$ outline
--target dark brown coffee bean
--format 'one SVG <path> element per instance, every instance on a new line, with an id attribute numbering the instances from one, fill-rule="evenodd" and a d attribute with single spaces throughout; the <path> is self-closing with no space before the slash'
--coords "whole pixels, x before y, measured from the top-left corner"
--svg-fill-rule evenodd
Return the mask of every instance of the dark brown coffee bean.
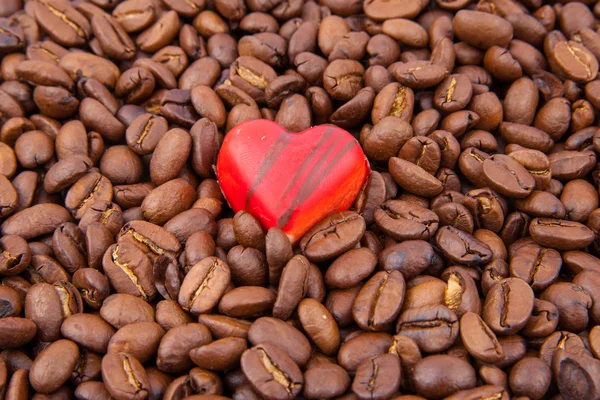
<path id="1" fill-rule="evenodd" d="M 147 396 L 149 389 L 148 377 L 144 368 L 136 358 L 126 353 L 111 353 L 103 357 L 102 362 L 102 376 L 106 389 L 110 392 L 112 396 L 132 398 Z"/>
<path id="2" fill-rule="evenodd" d="M 41 352 L 36 358 L 31 367 L 29 378 L 31 384 L 36 391 L 42 393 L 50 393 L 55 391 L 70 378 L 71 372 L 75 366 L 79 357 L 79 350 L 76 344 L 69 340 L 62 339 L 53 343 Z"/>
<path id="3" fill-rule="evenodd" d="M 89 23 L 86 18 L 82 15 L 69 4 L 53 0 L 43 3 L 36 3 L 32 8 L 38 23 L 45 32 L 55 41 L 59 44 L 66 46 L 81 46 L 91 37 L 91 28 Z"/>
<path id="4" fill-rule="evenodd" d="M 389 159 L 389 166 L 390 172 L 398 185 L 404 189 L 414 194 L 425 197 L 434 197 L 442 191 L 443 187 L 440 181 L 421 167 L 410 162 L 397 157 L 393 157 Z"/>
<path id="5" fill-rule="evenodd" d="M 63 321 L 69 316 L 73 314 L 82 312 L 83 308 L 82 300 L 76 288 L 68 282 L 61 281 L 54 284 L 42 283 L 38 283 L 31 287 L 28 291 L 25 303 L 25 316 L 35 322 L 38 327 L 38 335 L 41 340 L 48 341 L 52 341 L 57 340 L 60 336 L 60 327 Z M 46 300 L 42 304 L 40 301 L 42 298 Z M 52 309 L 52 313 L 47 311 Z"/>
<path id="6" fill-rule="evenodd" d="M 374 358 L 363 361 L 357 368 L 355 377 L 352 386 L 352 390 L 360 398 L 383 398 L 388 397 L 398 390 L 401 382 L 401 372 L 399 359 L 394 354 L 385 354 Z"/>
<path id="7" fill-rule="evenodd" d="M 359 215 L 350 211 L 346 211 L 330 215 L 318 223 L 301 238 L 300 243 L 300 247 L 303 253 L 309 260 L 317 262 L 333 258 L 354 247 L 360 240 L 365 230 L 365 223 L 363 218 Z M 336 232 L 336 238 L 328 234 L 334 231 Z"/>
<path id="8" fill-rule="evenodd" d="M 376 209 L 374 215 L 374 220 L 381 230 L 395 239 L 399 241 L 421 239 L 425 240 L 433 236 L 437 230 L 439 219 L 437 215 L 433 212 L 424 208 L 408 202 L 399 200 L 389 200 Z"/>
<path id="9" fill-rule="evenodd" d="M 513 27 L 509 22 L 495 15 L 475 11 L 461 10 L 456 15 L 452 22 L 454 30 L 459 39 L 469 44 L 481 49 L 487 49 L 495 45 L 502 46 L 506 46 L 512 38 L 513 34 Z M 485 31 L 487 34 L 480 34 Z"/>
<path id="10" fill-rule="evenodd" d="M 506 335 L 513 334 L 525 326 L 533 308 L 533 291 L 525 281 L 517 278 L 507 278 L 500 281 L 495 285 L 491 287 L 487 294 L 485 303 L 483 306 L 482 318 L 495 333 Z"/>
<path id="11" fill-rule="evenodd" d="M 190 351 L 190 356 L 193 362 L 200 367 L 215 371 L 225 371 L 234 368 L 238 366 L 242 355 L 247 349 L 247 344 L 245 339 L 234 337 L 224 338 L 194 349 Z"/>
<path id="12" fill-rule="evenodd" d="M 400 312 L 403 300 L 405 284 L 403 276 L 400 272 L 392 270 L 393 271 L 382 271 L 377 273 L 370 279 L 365 284 L 361 289 L 356 298 L 352 310 L 354 318 L 358 325 L 364 330 L 385 330 L 393 322 Z"/>
<path id="13" fill-rule="evenodd" d="M 280 320 L 275 318 L 265 317 L 258 319 L 253 323 L 248 332 L 248 340 L 254 345 L 258 345 L 267 344 L 280 347 L 278 348 L 285 350 L 289 357 L 300 366 L 304 366 L 307 363 L 310 356 L 310 346 L 308 340 L 300 331 Z"/>
<path id="14" fill-rule="evenodd" d="M 127 294 L 113 294 L 105 299 L 100 310 L 100 316 L 115 328 L 118 329 L 128 324 L 133 323 L 154 320 L 154 309 L 146 302 L 135 296 Z"/>
<path id="15" fill-rule="evenodd" d="M 387 161 L 392 157 L 396 156 L 402 147 L 413 135 L 412 127 L 406 122 L 394 116 L 389 116 L 382 119 L 370 129 L 363 128 L 360 137 L 360 141 L 367 156 L 374 161 Z"/>
<path id="16" fill-rule="evenodd" d="M 467 312 L 460 318 L 460 331 L 462 342 L 472 356 L 484 362 L 488 362 L 493 363 L 501 360 L 504 356 L 502 349 L 494 333 L 481 318 L 480 316 L 472 312 Z"/>
<path id="17" fill-rule="evenodd" d="M 296 363 L 282 350 L 275 346 L 267 344 L 261 344 L 249 349 L 242 355 L 241 362 L 241 367 L 252 386 L 262 395 L 271 398 L 286 398 L 289 396 L 297 396 L 302 390 L 304 380 L 301 372 Z"/>
<path id="18" fill-rule="evenodd" d="M 410 308 L 400 314 L 396 327 L 397 331 L 401 334 L 409 337 L 415 341 L 423 352 L 440 352 L 450 347 L 458 335 L 459 327 L 458 319 L 456 315 L 453 311 L 442 305 L 435 306 L 427 306 L 416 308 Z"/>
<path id="19" fill-rule="evenodd" d="M 454 262 L 467 265 L 477 265 L 484 264 L 491 260 L 492 254 L 490 248 L 484 243 L 470 235 L 453 227 L 445 226 L 437 230 L 436 241 L 438 246 L 445 257 Z"/>
<path id="20" fill-rule="evenodd" d="M 510 197 L 522 198 L 530 194 L 533 189 L 535 182 L 533 178 L 523 166 L 509 156 L 503 155 L 494 155 L 484 161 L 482 165 L 482 170 L 484 178 L 489 185 L 503 195 Z"/>
<path id="21" fill-rule="evenodd" d="M 414 92 L 409 88 L 394 82 L 387 85 L 380 90 L 374 101 L 373 109 L 371 113 L 372 122 L 376 124 L 386 116 L 391 116 L 398 117 L 408 122 L 412 117 L 414 106 Z"/>
<path id="22" fill-rule="evenodd" d="M 269 310 L 273 308 L 276 300 L 276 294 L 265 288 L 256 286 L 245 286 L 233 289 L 221 297 L 218 308 L 220 312 L 228 316 L 244 318 L 245 317 L 256 316 L 264 314 Z"/>
<path id="23" fill-rule="evenodd" d="M 552 363 L 552 367 L 557 384 L 561 395 L 567 398 L 573 397 L 580 393 L 587 396 L 597 396 L 596 382 L 597 380 L 597 371 L 600 366 L 594 358 L 584 355 L 572 355 L 562 349 L 558 349 L 555 357 Z M 580 379 L 574 379 L 573 376 L 580 376 Z"/>
<path id="24" fill-rule="evenodd" d="M 334 288 L 350 288 L 369 276 L 373 271 L 377 263 L 377 256 L 370 250 L 366 248 L 352 249 L 343 254 L 330 264 L 325 275 L 325 281 L 328 286 Z"/>
<path id="25" fill-rule="evenodd" d="M 364 68 L 357 62 L 353 60 L 335 60 L 328 65 L 323 74 L 323 79 L 324 87 L 333 99 L 343 101 L 347 101 L 354 97 L 363 86 L 363 80 Z"/>
<path id="26" fill-rule="evenodd" d="M 144 216 L 150 223 L 162 224 L 172 218 L 179 213 L 191 207 L 195 199 L 195 192 L 193 188 L 187 181 L 182 178 L 178 178 L 169 181 L 159 186 L 147 195 L 141 205 Z"/>
<path id="27" fill-rule="evenodd" d="M 564 220 L 543 218 L 537 218 L 532 221 L 529 229 L 530 233 L 536 242 L 543 246 L 554 248 L 560 250 L 575 250 L 589 245 L 593 240 L 593 232 L 585 226 L 577 222 Z"/>
<path id="28" fill-rule="evenodd" d="M 70 220 L 70 215 L 66 209 L 56 204 L 48 203 L 33 206 L 23 210 L 13 215 L 4 221 L 1 227 L 1 233 L 4 235 L 18 235 L 25 239 L 31 239 L 35 237 L 51 233 L 61 224 Z"/>
<path id="29" fill-rule="evenodd" d="M 460 358 L 447 355 L 434 355 L 425 358 L 418 362 L 415 367 L 413 373 L 413 383 L 417 394 L 430 398 L 438 399 L 443 398 L 459 390 L 473 388 L 476 383 L 475 371 L 470 364 Z"/>
<path id="30" fill-rule="evenodd" d="M 91 308 L 95 310 L 100 308 L 104 300 L 109 294 L 109 283 L 107 278 L 98 271 L 92 268 L 84 268 L 77 270 L 73 276 L 72 283 L 79 291 L 84 302 Z"/>
<path id="31" fill-rule="evenodd" d="M 443 265 L 442 260 L 430 244 L 423 240 L 406 240 L 388 247 L 381 252 L 379 256 L 379 264 L 386 270 L 397 270 L 401 272 L 406 280 L 413 278 L 418 275 L 426 269 L 439 270 Z"/>
<path id="32" fill-rule="evenodd" d="M 550 285 L 558 276 L 559 271 L 562 264 L 562 260 L 559 253 L 552 249 L 546 249 L 533 244 L 528 244 L 518 249 L 512 257 L 510 263 L 510 267 L 511 275 L 522 279 L 526 282 L 531 285 L 532 289 L 539 291 L 544 289 Z"/>

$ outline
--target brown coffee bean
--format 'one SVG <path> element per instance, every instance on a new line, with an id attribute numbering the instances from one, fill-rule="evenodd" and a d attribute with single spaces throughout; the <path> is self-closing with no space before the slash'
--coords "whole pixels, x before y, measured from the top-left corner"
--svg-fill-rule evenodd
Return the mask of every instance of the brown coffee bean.
<path id="1" fill-rule="evenodd" d="M 263 317 L 258 319 L 253 323 L 248 332 L 248 339 L 252 345 L 261 345 L 266 344 L 276 346 L 285 351 L 292 360 L 301 367 L 305 365 L 310 357 L 310 345 L 307 339 L 299 330 L 276 318 Z"/>
<path id="2" fill-rule="evenodd" d="M 372 122 L 376 124 L 387 116 L 391 116 L 398 117 L 408 122 L 412 117 L 414 106 L 414 92 L 410 88 L 403 86 L 398 83 L 393 82 L 383 87 L 375 98 L 373 108 L 371 115 Z"/>
<path id="3" fill-rule="evenodd" d="M 427 269 L 437 270 L 442 267 L 442 260 L 429 243 L 423 240 L 408 240 L 388 247 L 381 252 L 379 256 L 379 264 L 386 270 L 399 270 L 407 280 L 411 279 Z"/>
<path id="4" fill-rule="evenodd" d="M 583 355 L 572 355 L 563 349 L 559 349 L 552 363 L 552 368 L 561 395 L 568 397 L 576 396 L 576 393 L 580 392 L 586 395 L 595 396 L 597 395 L 596 383 L 595 383 L 597 371 L 600 367 L 594 358 Z M 580 380 L 572 380 L 575 374 L 584 377 Z"/>
<path id="5" fill-rule="evenodd" d="M 501 360 L 504 355 L 501 347 L 494 333 L 478 315 L 472 312 L 467 312 L 460 318 L 460 331 L 462 342 L 472 356 L 484 362 L 489 362 L 493 363 Z"/>
<path id="6" fill-rule="evenodd" d="M 51 344 L 38 355 L 33 363 L 29 372 L 29 379 L 32 386 L 37 392 L 44 393 L 50 393 L 55 391 L 68 380 L 79 358 L 79 350 L 76 344 L 69 340 L 61 339 Z"/>
<path id="7" fill-rule="evenodd" d="M 396 327 L 398 332 L 415 340 L 421 350 L 425 352 L 437 352 L 442 351 L 450 347 L 458 335 L 458 319 L 456 315 L 453 311 L 442 305 L 409 308 L 401 314 L 398 320 Z"/>
<path id="8" fill-rule="evenodd" d="M 350 211 L 343 212 L 332 214 L 319 222 L 304 235 L 300 241 L 300 247 L 303 253 L 309 260 L 317 262 L 333 258 L 354 247 L 360 240 L 365 230 L 365 223 L 363 218 L 359 215 Z M 337 233 L 335 238 L 327 233 L 334 231 Z"/>
<path id="9" fill-rule="evenodd" d="M 261 395 L 273 398 L 285 398 L 289 395 L 296 396 L 302 391 L 304 380 L 301 372 L 296 363 L 282 350 L 275 346 L 267 344 L 261 344 L 245 351 L 241 359 L 241 367 L 250 382 L 253 386 Z"/>
<path id="10" fill-rule="evenodd" d="M 361 289 L 356 298 L 352 310 L 353 316 L 358 325 L 364 330 L 374 330 L 372 331 L 385 330 L 393 322 L 400 312 L 404 296 L 405 284 L 403 276 L 400 272 L 392 270 L 393 271 L 381 271 L 373 275 L 365 284 Z"/>
<path id="11" fill-rule="evenodd" d="M 110 392 L 112 397 L 125 397 L 130 398 L 143 397 L 147 397 L 150 388 L 147 374 L 140 362 L 134 357 L 126 353 L 111 353 L 104 356 L 102 360 L 102 378 L 106 388 Z"/>
<path id="12" fill-rule="evenodd" d="M 108 342 L 107 353 L 115 353 L 124 352 L 131 355 L 141 362 L 145 362 L 155 356 L 161 339 L 166 332 L 156 322 L 140 322 L 126 325 L 114 333 Z"/>
<path id="13" fill-rule="evenodd" d="M 219 312 L 229 316 L 242 318 L 247 317 L 260 315 L 264 314 L 274 306 L 276 299 L 276 294 L 265 288 L 256 286 L 244 286 L 231 290 L 222 296 L 218 306 Z"/>
<path id="14" fill-rule="evenodd" d="M 21 211 L 13 215 L 4 221 L 1 227 L 1 233 L 4 235 L 18 235 L 25 239 L 31 239 L 35 237 L 51 233 L 61 224 L 70 220 L 70 215 L 66 209 L 56 204 L 48 203 L 43 204 L 39 204 Z"/>
<path id="15" fill-rule="evenodd" d="M 554 248 L 561 250 L 575 250 L 589 245 L 593 240 L 593 232 L 588 228 L 577 222 L 564 220 L 543 218 L 537 218 L 532 221 L 529 229 L 530 233 L 536 242 L 543 246 Z"/>
<path id="16" fill-rule="evenodd" d="M 495 285 L 491 287 L 487 294 L 485 303 L 483 306 L 482 318 L 495 333 L 506 335 L 514 334 L 524 327 L 533 309 L 533 291 L 525 281 L 517 278 L 507 278 L 500 281 Z"/>
<path id="17" fill-rule="evenodd" d="M 360 137 L 360 141 L 367 156 L 374 161 L 387 161 L 392 157 L 396 156 L 402 147 L 413 135 L 412 127 L 406 122 L 397 117 L 391 116 L 387 116 L 382 119 L 371 128 L 367 130 L 363 128 Z"/>
<path id="18" fill-rule="evenodd" d="M 453 227 L 445 226 L 438 229 L 436 236 L 436 242 L 442 253 L 445 257 L 454 262 L 467 265 L 477 265 L 484 264 L 491 260 L 492 254 L 490 248 L 484 243 L 470 235 Z"/>
<path id="19" fill-rule="evenodd" d="M 109 282 L 105 275 L 92 268 L 81 268 L 73 274 L 72 283 L 79 291 L 83 300 L 91 309 L 96 310 L 102 306 L 102 302 L 109 296 Z"/>
<path id="20" fill-rule="evenodd" d="M 476 383 L 475 371 L 470 364 L 460 358 L 447 355 L 434 355 L 422 359 L 416 365 L 413 372 L 413 383 L 417 394 L 430 398 L 442 398 L 462 389 L 469 389 L 474 387 Z"/>
<path id="21" fill-rule="evenodd" d="M 374 252 L 366 248 L 359 248 L 350 250 L 339 257 L 331 263 L 325 275 L 325 282 L 328 287 L 337 288 L 349 288 L 359 283 L 373 272 L 377 263 L 377 257 Z"/>
<path id="22" fill-rule="evenodd" d="M 363 80 L 364 68 L 357 62 L 353 60 L 335 60 L 328 65 L 323 74 L 323 79 L 324 87 L 333 99 L 343 101 L 347 101 L 354 97 L 363 86 Z"/>
<path id="23" fill-rule="evenodd" d="M 374 220 L 381 230 L 398 241 L 421 239 L 425 240 L 433 236 L 437 230 L 439 221 L 438 216 L 433 212 L 424 208 L 408 202 L 400 200 L 389 200 L 376 209 L 374 215 Z"/>
<path id="24" fill-rule="evenodd" d="M 477 11 L 460 10 L 453 19 L 452 24 L 455 32 L 459 39 L 473 46 L 484 50 L 496 45 L 503 47 L 509 43 L 513 35 L 513 27 L 509 22 L 498 16 Z M 486 35 L 481 33 L 486 31 Z"/>
<path id="25" fill-rule="evenodd" d="M 238 366 L 242 355 L 247 350 L 247 344 L 245 339 L 234 337 L 224 338 L 194 349 L 190 350 L 190 356 L 193 362 L 200 367 L 215 371 L 225 371 L 234 368 Z"/>
<path id="26" fill-rule="evenodd" d="M 364 361 L 358 366 L 352 386 L 352 391 L 361 398 L 383 398 L 388 397 L 398 390 L 401 382 L 401 372 L 399 359 L 394 354 L 386 354 Z"/>
<path id="27" fill-rule="evenodd" d="M 162 224 L 172 218 L 179 213 L 191 207 L 195 199 L 195 192 L 193 188 L 187 181 L 182 178 L 178 178 L 169 181 L 159 186 L 147 195 L 141 205 L 144 218 L 153 223 Z"/>
<path id="28" fill-rule="evenodd" d="M 441 192 L 443 188 L 441 182 L 421 167 L 410 162 L 397 157 L 393 157 L 389 159 L 389 166 L 390 172 L 398 185 L 404 189 L 414 194 L 425 197 L 431 197 L 435 196 Z"/>
<path id="29" fill-rule="evenodd" d="M 135 296 L 122 293 L 124 294 L 113 294 L 106 298 L 100 309 L 100 316 L 115 328 L 118 329 L 131 323 L 150 321 L 154 321 L 154 309 L 145 301 Z"/>

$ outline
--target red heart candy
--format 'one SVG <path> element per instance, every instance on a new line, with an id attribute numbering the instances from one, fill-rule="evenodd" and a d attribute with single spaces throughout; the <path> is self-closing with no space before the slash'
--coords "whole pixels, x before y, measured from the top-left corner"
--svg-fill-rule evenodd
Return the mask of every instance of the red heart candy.
<path id="1" fill-rule="evenodd" d="M 233 211 L 245 210 L 257 218 L 264 228 L 280 227 L 294 243 L 317 222 L 332 212 L 348 210 L 369 175 L 369 164 L 359 144 L 353 136 L 344 130 L 330 125 L 317 126 L 300 133 L 290 133 L 277 123 L 267 120 L 255 120 L 242 123 L 230 131 L 225 137 L 218 156 L 216 172 L 223 193 Z"/>

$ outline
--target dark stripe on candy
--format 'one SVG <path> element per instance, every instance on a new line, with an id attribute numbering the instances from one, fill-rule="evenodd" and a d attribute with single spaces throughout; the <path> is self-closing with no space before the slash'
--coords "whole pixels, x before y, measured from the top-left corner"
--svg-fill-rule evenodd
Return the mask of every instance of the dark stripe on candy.
<path id="1" fill-rule="evenodd" d="M 335 166 L 338 161 L 355 146 L 355 142 L 351 141 L 344 146 L 336 155 L 331 162 L 325 164 L 327 157 L 323 157 L 319 159 L 310 174 L 308 180 L 301 188 L 295 199 L 291 203 L 289 207 L 282 214 L 278 220 L 277 226 L 283 228 L 289 221 L 296 207 L 306 200 L 309 196 L 313 194 L 314 190 L 326 177 L 330 172 L 332 167 Z M 321 173 L 315 176 L 313 173 L 319 170 L 324 164 L 326 167 Z"/>
<path id="2" fill-rule="evenodd" d="M 283 131 L 281 134 L 271 147 L 265 157 L 261 165 L 258 173 L 247 195 L 246 200 L 245 209 L 249 210 L 249 205 L 254 193 L 264 177 L 269 171 L 287 145 L 291 142 L 292 136 L 287 131 Z"/>
<path id="3" fill-rule="evenodd" d="M 290 180 L 288 184 L 280 198 L 282 200 L 284 200 L 286 196 L 291 189 L 315 156 L 317 152 L 331 137 L 335 128 L 329 127 L 324 133 L 314 148 L 310 152 L 304 160 L 294 175 Z"/>

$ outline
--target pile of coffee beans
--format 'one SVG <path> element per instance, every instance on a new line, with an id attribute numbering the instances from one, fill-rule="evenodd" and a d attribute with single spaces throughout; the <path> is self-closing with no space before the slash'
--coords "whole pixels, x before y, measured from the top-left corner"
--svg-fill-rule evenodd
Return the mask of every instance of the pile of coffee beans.
<path id="1" fill-rule="evenodd" d="M 326 399 L 579 400 L 600 399 L 600 163 L 600 129 L 595 125 L 600 104 L 600 2 L 523 0 L 0 0 L 0 399 L 205 399 Z M 347 129 L 358 139 L 373 169 L 352 209 L 327 216 L 294 244 L 279 227 L 265 230 L 248 211 L 232 212 L 222 195 L 213 170 L 224 136 L 240 122 L 270 118 L 294 133 L 325 122 Z"/>

